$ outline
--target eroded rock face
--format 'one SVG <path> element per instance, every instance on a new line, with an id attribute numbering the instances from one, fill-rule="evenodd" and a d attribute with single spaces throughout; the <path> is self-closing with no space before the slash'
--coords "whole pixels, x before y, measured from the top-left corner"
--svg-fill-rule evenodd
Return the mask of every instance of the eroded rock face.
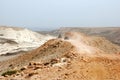
<path id="1" fill-rule="evenodd" d="M 0 47 L 0 54 L 12 53 L 22 51 L 28 51 L 34 49 L 38 47 L 48 40 L 54 37 L 50 36 L 45 36 L 32 31 L 27 29 L 21 28 L 10 27 L 6 27 L 2 26 L 4 27 L 0 27 L 0 45 L 3 45 L 1 46 Z"/>

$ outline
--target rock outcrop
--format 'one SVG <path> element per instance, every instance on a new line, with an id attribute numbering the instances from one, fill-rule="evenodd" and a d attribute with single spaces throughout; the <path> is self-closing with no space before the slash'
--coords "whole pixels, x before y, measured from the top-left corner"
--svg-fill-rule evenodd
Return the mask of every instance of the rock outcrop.
<path id="1" fill-rule="evenodd" d="M 54 37 L 50 36 L 45 36 L 40 34 L 27 29 L 22 28 L 10 27 L 1 26 L 0 29 L 0 54 L 13 53 L 21 51 L 27 51 L 32 50 L 38 47 L 48 40 Z"/>

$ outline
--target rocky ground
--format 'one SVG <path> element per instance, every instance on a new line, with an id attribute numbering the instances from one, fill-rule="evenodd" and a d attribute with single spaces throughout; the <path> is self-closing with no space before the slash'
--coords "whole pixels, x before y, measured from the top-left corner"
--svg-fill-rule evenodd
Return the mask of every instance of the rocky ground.
<path id="1" fill-rule="evenodd" d="M 88 36 L 84 34 L 73 32 L 75 33 L 67 33 L 63 36 L 66 37 L 64 41 L 64 38 L 56 39 L 52 39 L 48 41 L 44 44 L 38 48 L 28 53 L 23 54 L 15 58 L 0 63 L 0 73 L 4 76 L 0 76 L 0 79 L 3 80 L 119 80 L 120 78 L 120 53 L 120 47 L 112 43 L 104 38 L 92 36 Z"/>

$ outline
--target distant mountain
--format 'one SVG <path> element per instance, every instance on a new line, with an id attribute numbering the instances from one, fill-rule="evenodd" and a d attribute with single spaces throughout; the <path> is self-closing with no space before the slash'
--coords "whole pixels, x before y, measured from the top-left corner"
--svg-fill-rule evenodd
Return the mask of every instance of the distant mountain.
<path id="1" fill-rule="evenodd" d="M 94 27 L 96 28 L 92 27 L 90 28 L 88 27 L 63 27 L 61 28 L 56 30 L 43 32 L 40 33 L 46 34 L 50 34 L 56 36 L 58 36 L 60 34 L 64 34 L 66 32 L 75 31 L 76 32 L 80 32 L 90 35 L 96 35 L 104 37 L 116 44 L 120 45 L 120 27 Z"/>

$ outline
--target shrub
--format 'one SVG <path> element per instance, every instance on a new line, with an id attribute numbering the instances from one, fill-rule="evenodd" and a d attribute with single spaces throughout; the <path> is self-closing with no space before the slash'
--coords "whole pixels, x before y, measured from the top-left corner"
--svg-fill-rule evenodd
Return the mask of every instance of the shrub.
<path id="1" fill-rule="evenodd" d="M 7 71 L 2 74 L 2 76 L 10 75 L 18 73 L 17 72 L 17 70 L 10 70 L 12 71 Z"/>

